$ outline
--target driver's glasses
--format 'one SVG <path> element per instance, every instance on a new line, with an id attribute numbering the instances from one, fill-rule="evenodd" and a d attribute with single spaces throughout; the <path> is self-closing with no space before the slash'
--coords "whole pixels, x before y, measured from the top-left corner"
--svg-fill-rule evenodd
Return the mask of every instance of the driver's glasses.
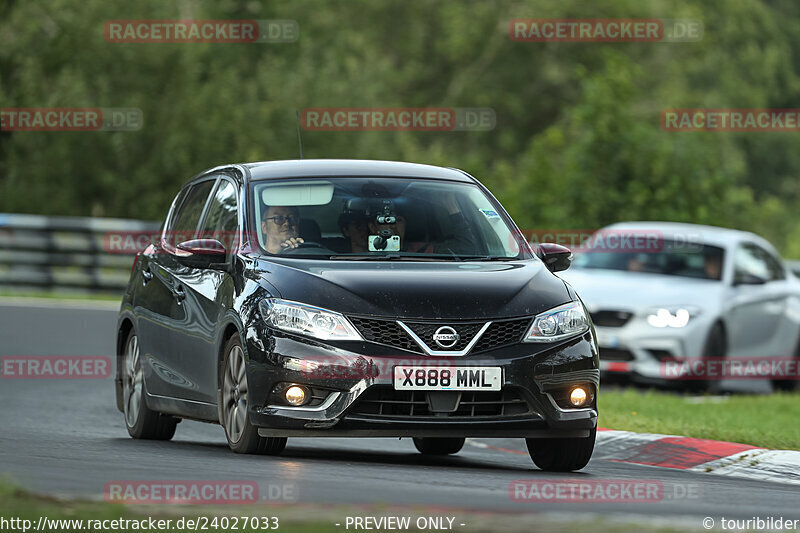
<path id="1" fill-rule="evenodd" d="M 299 221 L 299 217 L 295 216 L 288 216 L 288 217 L 280 215 L 269 217 L 265 220 L 273 220 L 277 226 L 281 226 L 288 221 L 291 226 L 296 226 Z"/>

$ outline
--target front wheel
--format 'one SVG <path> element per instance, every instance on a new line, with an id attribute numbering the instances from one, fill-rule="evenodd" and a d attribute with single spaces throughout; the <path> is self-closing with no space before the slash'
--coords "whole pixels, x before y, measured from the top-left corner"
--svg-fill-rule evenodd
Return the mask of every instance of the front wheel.
<path id="1" fill-rule="evenodd" d="M 565 472 L 579 470 L 585 467 L 589 461 L 593 452 L 596 435 L 596 428 L 593 428 L 589 437 L 577 438 L 543 438 L 539 439 L 527 438 L 526 443 L 530 456 L 535 465 L 544 471 Z"/>
<path id="2" fill-rule="evenodd" d="M 132 329 L 126 342 L 123 360 L 123 411 L 127 428 L 129 435 L 135 439 L 170 440 L 174 435 L 179 420 L 167 415 L 163 415 L 148 408 L 145 398 L 145 387 L 138 338 Z"/>
<path id="3" fill-rule="evenodd" d="M 222 423 L 230 449 L 237 453 L 278 455 L 286 447 L 287 437 L 260 437 L 256 427 L 251 424 L 248 415 L 248 401 L 249 393 L 244 353 L 238 335 L 234 335 L 227 343 L 225 349 L 224 373 L 222 379 Z"/>
<path id="4" fill-rule="evenodd" d="M 418 451 L 424 455 L 448 455 L 458 453 L 462 448 L 465 442 L 465 438 L 413 438 L 414 444 Z"/>
<path id="5" fill-rule="evenodd" d="M 721 323 L 717 322 L 712 327 L 706 339 L 702 356 L 703 362 L 711 364 L 708 361 L 723 360 L 727 355 L 727 340 L 725 330 Z M 721 392 L 720 377 L 705 380 L 698 380 L 690 383 L 689 390 L 700 392 L 704 391 L 713 394 L 717 394 Z"/>
<path id="6" fill-rule="evenodd" d="M 772 384 L 774 389 L 780 391 L 792 391 L 800 389 L 800 381 L 796 380 L 772 380 Z M 798 338 L 797 344 L 794 357 L 797 363 L 800 365 L 800 338 Z"/>

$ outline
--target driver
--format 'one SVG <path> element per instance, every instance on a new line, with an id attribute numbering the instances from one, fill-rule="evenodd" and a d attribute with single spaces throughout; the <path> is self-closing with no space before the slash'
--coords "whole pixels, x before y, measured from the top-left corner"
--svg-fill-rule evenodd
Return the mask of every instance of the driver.
<path id="1" fill-rule="evenodd" d="M 705 274 L 708 279 L 719 280 L 721 279 L 722 269 L 722 257 L 718 254 L 711 253 L 713 254 L 706 254 L 704 258 L 704 268 Z"/>
<path id="2" fill-rule="evenodd" d="M 299 216 L 299 211 L 296 207 L 288 206 L 268 206 L 264 211 L 261 223 L 261 229 L 264 236 L 266 250 L 270 253 L 276 254 L 285 249 L 292 248 L 296 248 L 305 241 L 299 237 L 298 229 L 300 217 Z"/>

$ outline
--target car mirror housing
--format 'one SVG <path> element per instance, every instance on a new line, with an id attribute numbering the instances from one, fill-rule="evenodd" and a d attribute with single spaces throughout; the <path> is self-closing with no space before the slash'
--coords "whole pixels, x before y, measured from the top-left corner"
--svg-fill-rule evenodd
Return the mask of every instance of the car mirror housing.
<path id="1" fill-rule="evenodd" d="M 176 247 L 175 255 L 178 261 L 187 266 L 195 268 L 210 268 L 225 263 L 227 251 L 224 245 L 219 241 L 215 239 L 194 239 L 180 243 Z"/>
<path id="2" fill-rule="evenodd" d="M 573 259 L 573 255 L 570 249 L 561 245 L 553 243 L 541 243 L 536 248 L 536 254 L 545 264 L 548 269 L 552 272 L 556 272 L 563 271 L 569 268 Z"/>

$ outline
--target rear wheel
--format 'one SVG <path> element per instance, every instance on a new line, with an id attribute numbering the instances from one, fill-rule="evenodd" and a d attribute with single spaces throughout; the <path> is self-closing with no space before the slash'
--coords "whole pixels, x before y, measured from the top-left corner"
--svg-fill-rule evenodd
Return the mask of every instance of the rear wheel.
<path id="1" fill-rule="evenodd" d="M 579 438 L 543 438 L 539 439 L 527 438 L 526 443 L 530 456 L 535 465 L 544 471 L 565 472 L 579 470 L 586 466 L 590 459 L 594 448 L 597 428 L 593 428 L 589 437 Z"/>
<path id="2" fill-rule="evenodd" d="M 414 444 L 418 451 L 424 455 L 448 455 L 458 453 L 462 448 L 465 442 L 465 438 L 440 438 L 413 438 Z"/>
<path id="3" fill-rule="evenodd" d="M 148 408 L 145 398 L 145 390 L 138 338 L 132 329 L 125 344 L 123 375 L 123 410 L 127 429 L 130 436 L 136 439 L 168 440 L 172 438 L 179 420 L 167 415 L 163 415 Z"/>
<path id="4" fill-rule="evenodd" d="M 287 437 L 260 437 L 256 428 L 250 422 L 248 415 L 248 386 L 244 353 L 238 335 L 234 335 L 226 344 L 225 349 L 224 373 L 222 380 L 222 424 L 224 428 L 229 447 L 237 453 L 278 455 L 286 447 Z"/>

